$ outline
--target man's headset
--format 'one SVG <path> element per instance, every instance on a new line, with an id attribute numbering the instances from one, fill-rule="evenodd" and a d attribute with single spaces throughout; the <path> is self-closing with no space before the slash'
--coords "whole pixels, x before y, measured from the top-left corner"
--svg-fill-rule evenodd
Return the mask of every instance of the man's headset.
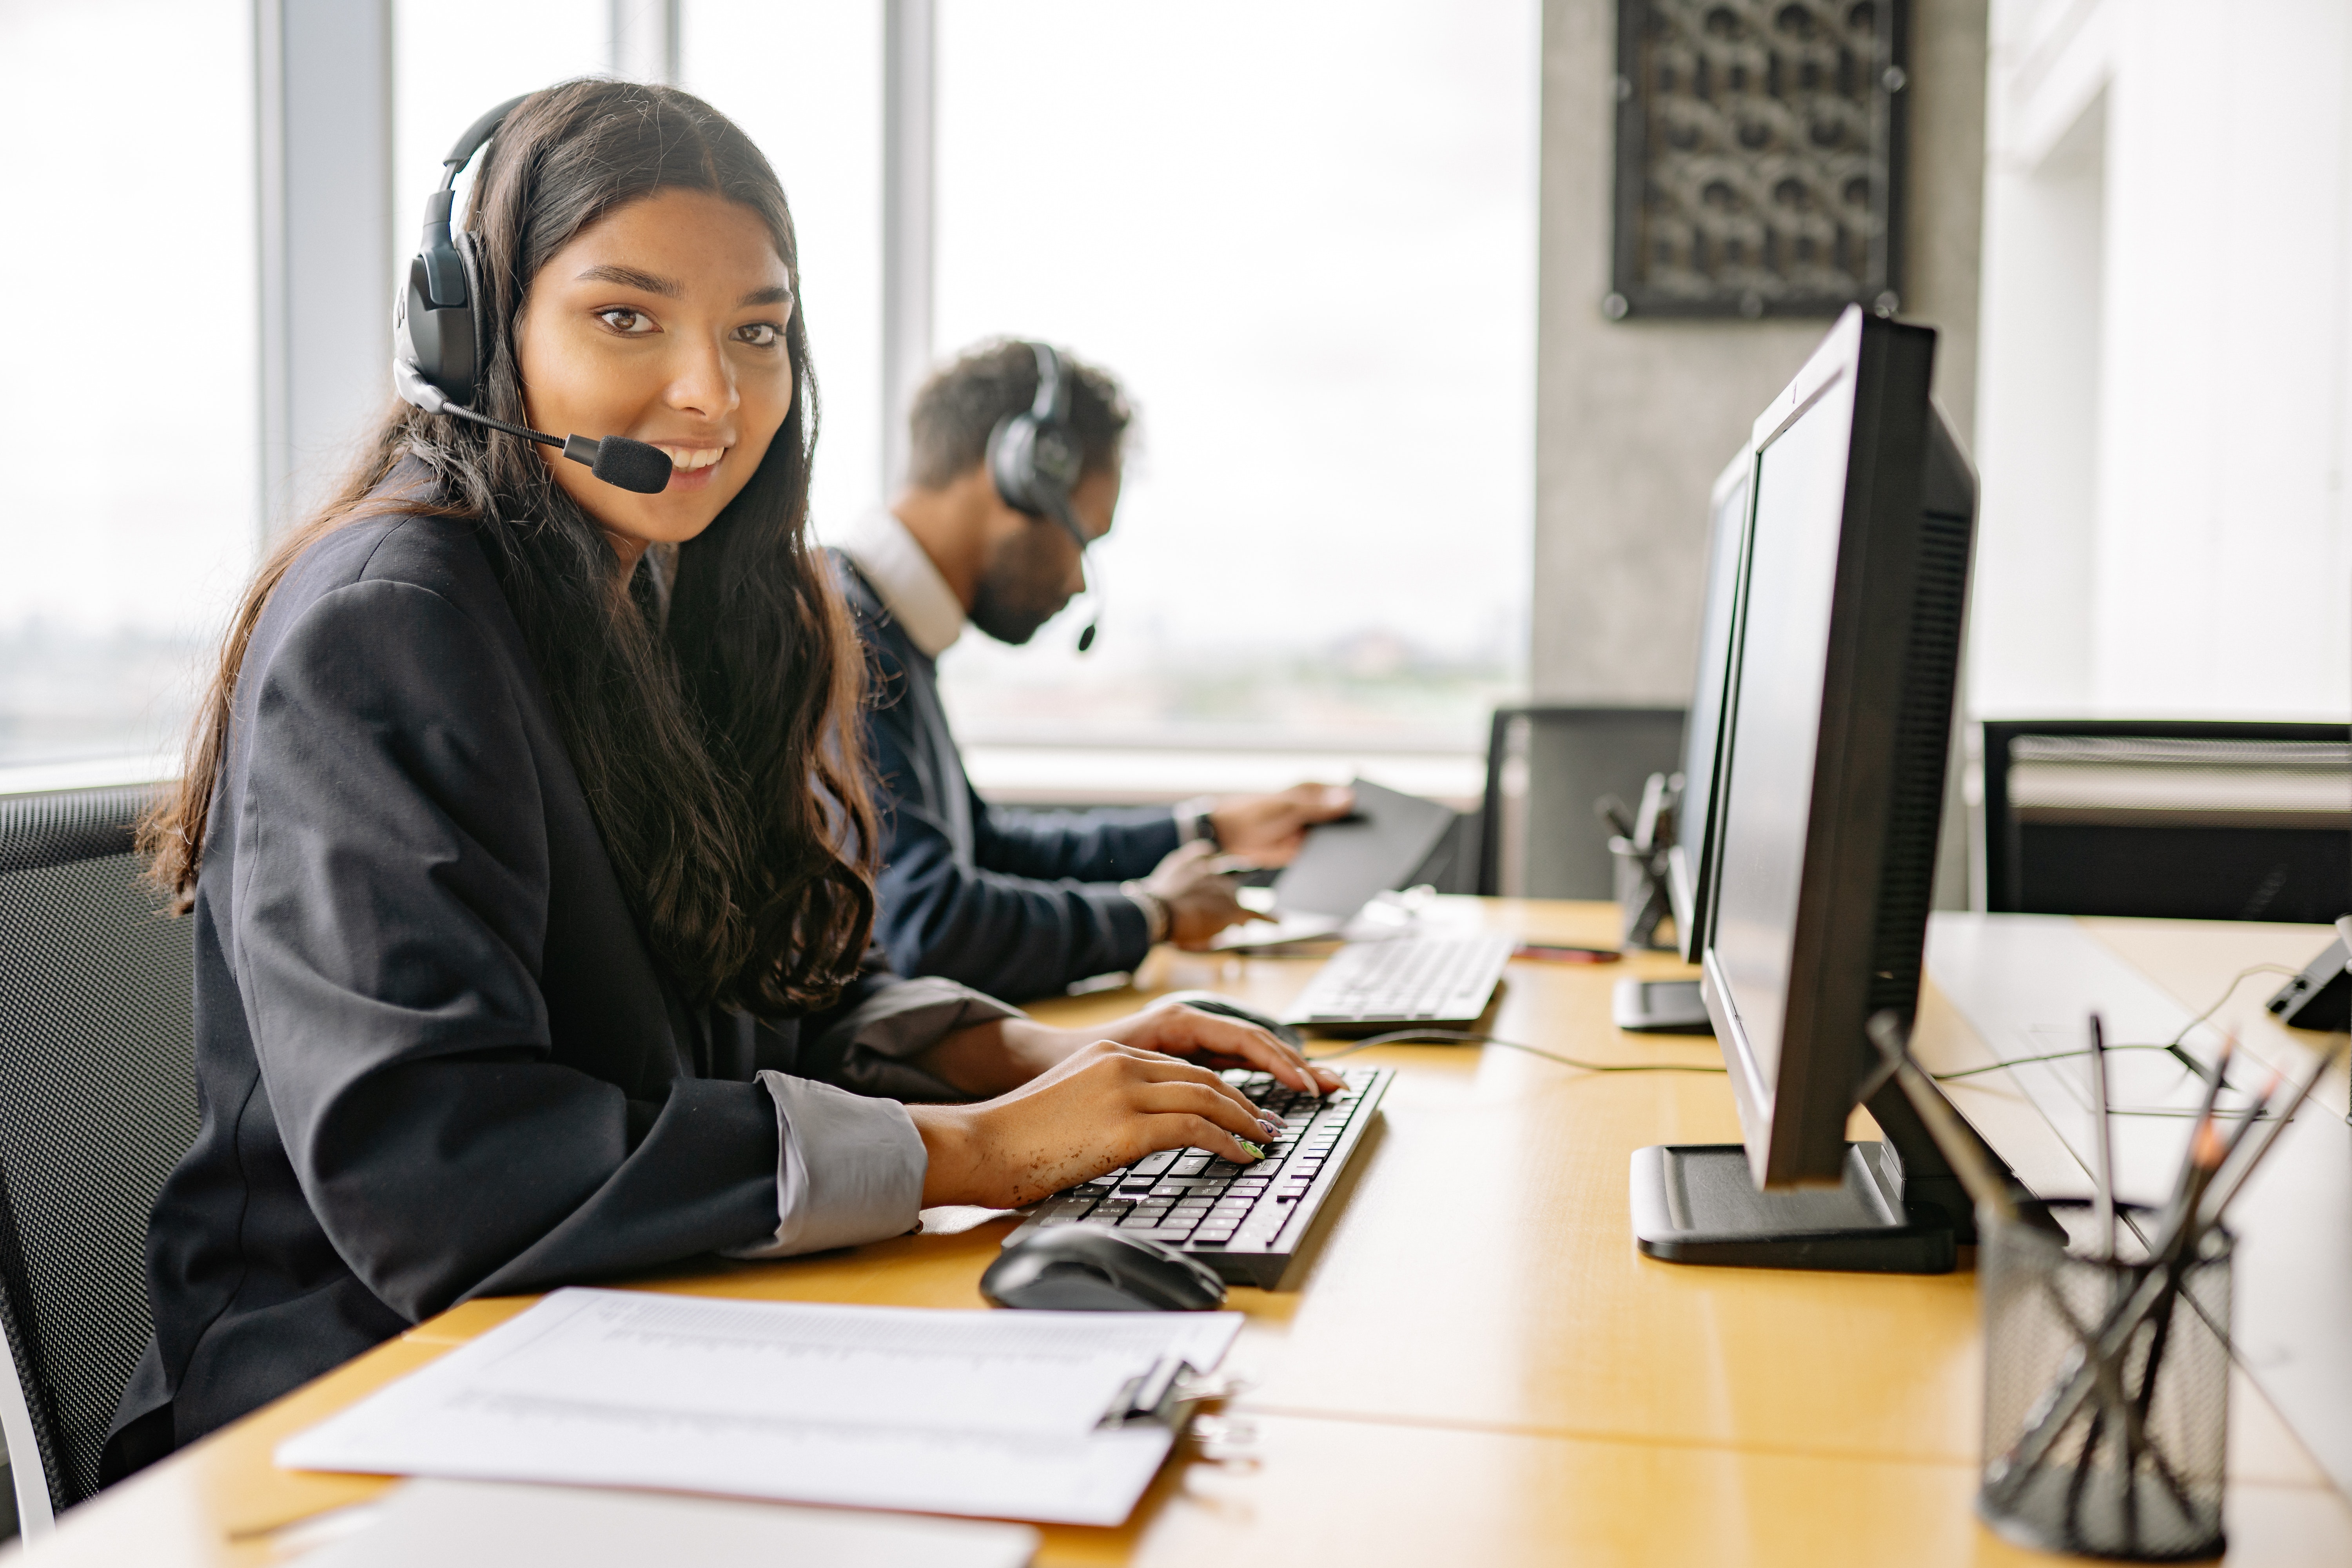
<path id="1" fill-rule="evenodd" d="M 481 295 L 478 246 L 471 232 L 452 229 L 455 180 L 526 95 L 499 104 L 467 129 L 444 162 L 443 180 L 427 203 L 419 253 L 412 259 L 405 285 L 396 298 L 394 322 L 394 380 L 400 397 L 428 413 L 445 414 L 561 449 L 566 458 L 590 467 L 595 477 L 629 491 L 653 495 L 666 489 L 673 467 L 667 456 L 650 445 L 614 436 L 593 439 L 576 435 L 562 438 L 489 417 L 469 407 L 486 374 L 488 335 L 476 310 Z"/>
<path id="2" fill-rule="evenodd" d="M 1083 554 L 1091 542 L 1076 518 L 1069 498 L 1081 476 L 1084 451 L 1070 426 L 1070 380 L 1055 350 L 1045 342 L 1031 342 L 1038 371 L 1037 389 L 1031 408 L 1002 418 L 991 433 L 986 452 L 988 468 L 997 493 L 1005 504 L 1034 518 L 1049 519 L 1066 530 Z M 1092 647 L 1100 624 L 1098 613 L 1076 639 L 1079 652 Z"/>

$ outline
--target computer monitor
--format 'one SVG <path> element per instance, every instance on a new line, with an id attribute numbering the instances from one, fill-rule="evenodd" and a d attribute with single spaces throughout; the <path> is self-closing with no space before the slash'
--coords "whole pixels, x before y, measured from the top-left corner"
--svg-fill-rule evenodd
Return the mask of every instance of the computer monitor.
<path id="1" fill-rule="evenodd" d="M 1707 829 L 1740 603 L 1739 591 L 1745 565 L 1753 450 L 1745 444 L 1714 481 L 1709 502 L 1709 550 L 1696 672 L 1684 735 L 1683 785 L 1677 809 L 1677 841 L 1669 853 L 1668 893 L 1681 957 L 1690 963 L 1698 955 L 1697 933 L 1704 924 L 1711 879 Z"/>
<path id="2" fill-rule="evenodd" d="M 1699 940 L 1705 998 L 1731 1077 L 1753 1178 L 1766 1190 L 1850 1182 L 1847 1118 L 1875 1058 L 1864 1026 L 1881 1009 L 1913 1016 L 1932 887 L 1973 537 L 1974 476 L 1928 395 L 1935 333 L 1848 310 L 1795 380 L 1756 422 L 1754 495 L 1738 649 L 1728 696 L 1713 816 L 1715 886 Z M 1940 1165 L 1929 1145 L 1886 1129 L 1900 1155 Z M 1896 1106 L 1901 1097 L 1879 1095 L 1872 1111 Z"/>

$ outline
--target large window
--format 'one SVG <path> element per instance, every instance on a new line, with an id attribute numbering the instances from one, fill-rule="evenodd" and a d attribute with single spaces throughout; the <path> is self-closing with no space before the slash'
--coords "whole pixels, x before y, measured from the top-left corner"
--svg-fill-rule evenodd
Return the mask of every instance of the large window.
<path id="1" fill-rule="evenodd" d="M 948 697 L 974 746 L 1475 751 L 1486 708 L 1518 682 L 1528 604 L 1538 14 L 1534 0 L 1118 4 L 1061 0 L 940 0 L 936 8 L 931 344 L 939 356 L 997 335 L 1045 336 L 1118 373 L 1141 412 L 1118 531 L 1097 550 L 1103 636 L 1090 657 L 1073 651 L 1076 615 L 1018 651 L 967 637 L 947 661 Z M 12 206 L 38 226 L 0 258 L 17 319 L 0 397 L 0 450 L 17 477 L 0 540 L 0 765 L 168 750 L 263 533 L 257 150 L 256 18 L 251 0 L 0 0 L 0 127 L 20 149 Z M 613 64 L 651 36 L 676 79 L 740 121 L 774 161 L 793 203 L 824 418 L 813 510 L 822 537 L 886 500 L 885 7 L 866 0 L 388 0 L 389 125 L 339 124 L 359 171 L 387 130 L 389 277 L 404 263 L 441 156 L 464 125 L 499 99 Z M 383 340 L 374 279 L 345 288 L 329 333 L 294 348 L 339 366 Z"/>
<path id="2" fill-rule="evenodd" d="M 9 475 L 0 533 L 0 766 L 157 752 L 173 745 L 187 718 L 198 651 L 215 637 L 248 567 L 258 512 L 251 25 L 246 0 L 79 0 L 70 5 L 0 2 L 0 143 L 12 149 L 6 202 L 13 217 L 0 252 L 0 296 L 7 300 L 6 374 L 0 376 L 0 470 Z"/>
<path id="3" fill-rule="evenodd" d="M 1492 701 L 1518 682 L 1526 635 L 1531 509 L 1538 16 L 1533 3 L 1463 5 L 1456 0 L 1201 0 L 1183 5 L 1103 5 L 1083 0 L 947 0 L 940 8 L 937 346 L 941 354 L 992 334 L 1043 335 L 1114 370 L 1142 413 L 1116 531 L 1098 550 L 1103 622 L 1096 649 L 1081 658 L 1066 623 L 1017 651 L 968 635 L 942 663 L 947 697 L 967 741 L 1475 748 Z"/>
<path id="4" fill-rule="evenodd" d="M 881 0 L 692 0 L 683 15 L 681 81 L 741 125 L 776 167 L 793 209 L 800 247 L 802 301 L 820 395 L 821 428 L 810 508 L 817 533 L 835 536 L 880 499 L 883 463 L 882 292 L 883 26 Z"/>

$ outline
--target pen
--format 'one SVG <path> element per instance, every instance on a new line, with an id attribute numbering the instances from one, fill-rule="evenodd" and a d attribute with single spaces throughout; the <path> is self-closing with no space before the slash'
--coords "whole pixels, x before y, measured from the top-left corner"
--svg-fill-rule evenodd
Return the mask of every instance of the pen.
<path id="1" fill-rule="evenodd" d="M 2095 1122 L 2095 1154 L 2097 1162 L 2095 1205 L 2096 1226 L 2103 1241 L 2105 1258 L 2111 1262 L 2116 1255 L 2116 1220 L 2109 1116 L 2109 1091 L 2102 1016 L 2095 1011 L 2089 1017 L 2090 1054 L 2092 1062 Z"/>
<path id="2" fill-rule="evenodd" d="M 1605 963 L 1618 962 L 1622 955 L 1619 951 L 1591 946 L 1530 943 L 1518 946 L 1512 954 L 1517 959 L 1570 963 Z"/>

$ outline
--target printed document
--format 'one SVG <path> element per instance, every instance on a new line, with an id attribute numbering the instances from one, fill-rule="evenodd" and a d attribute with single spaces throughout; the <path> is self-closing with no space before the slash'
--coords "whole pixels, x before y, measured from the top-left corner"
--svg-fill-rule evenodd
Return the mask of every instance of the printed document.
<path id="1" fill-rule="evenodd" d="M 807 1503 L 1102 1525 L 1123 1521 L 1174 1441 L 1161 1422 L 1103 1425 L 1126 1389 L 1169 1356 L 1206 1373 L 1220 1362 L 1240 1327 L 1240 1314 L 961 1311 L 719 1300 L 572 1288 L 279 1446 L 276 1461 L 285 1468 L 708 1492 Z"/>
<path id="2" fill-rule="evenodd" d="M 859 1568 L 1024 1568 L 1035 1554 L 1037 1533 L 1025 1526 L 631 1492 L 465 1481 L 414 1480 L 393 1489 L 342 1537 L 299 1559 L 305 1568 L 509 1568 L 517 1563 L 561 1563 L 566 1568 L 635 1568 L 647 1563 L 855 1563 Z"/>

